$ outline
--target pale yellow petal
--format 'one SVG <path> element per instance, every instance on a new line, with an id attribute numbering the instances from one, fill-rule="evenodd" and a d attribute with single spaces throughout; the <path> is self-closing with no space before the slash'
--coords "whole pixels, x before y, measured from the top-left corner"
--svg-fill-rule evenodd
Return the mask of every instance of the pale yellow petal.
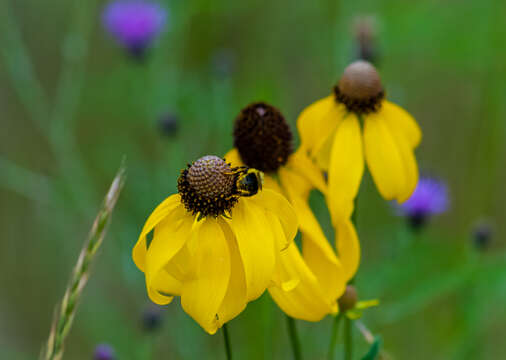
<path id="1" fill-rule="evenodd" d="M 156 227 L 154 233 L 153 238 L 146 255 L 146 279 L 148 288 L 153 288 L 159 272 L 163 269 L 182 248 L 187 240 L 191 235 L 191 229 L 193 222 L 193 217 L 186 211 L 182 205 L 180 205 L 175 209 L 161 222 Z"/>
<path id="2" fill-rule="evenodd" d="M 226 293 L 229 282 L 230 274 L 230 255 L 226 239 L 221 229 L 216 220 L 207 218 L 197 230 L 199 242 L 195 255 L 195 278 L 189 280 L 183 283 L 181 298 L 181 303 L 184 310 L 210 334 L 214 334 L 217 330 L 219 326 L 217 315 Z"/>
<path id="3" fill-rule="evenodd" d="M 381 110 L 379 113 L 370 115 L 365 119 L 364 137 L 365 157 L 373 179 L 381 195 L 387 200 L 397 199 L 399 201 L 404 201 L 409 197 L 415 188 L 418 177 L 418 173 L 412 149 L 408 146 L 403 137 L 394 137 L 385 120 L 384 114 Z"/>
<path id="4" fill-rule="evenodd" d="M 132 251 L 133 260 L 136 265 L 141 271 L 145 272 L 145 263 L 147 248 L 146 236 L 153 230 L 155 226 L 163 220 L 173 210 L 181 203 L 179 194 L 175 194 L 165 199 L 162 203 L 158 205 L 148 218 L 142 230 L 138 240 Z"/>
<path id="5" fill-rule="evenodd" d="M 248 200 L 256 204 L 261 209 L 268 214 L 268 217 L 273 216 L 277 217 L 280 221 L 284 231 L 284 235 L 283 239 L 275 239 L 277 243 L 281 243 L 288 244 L 294 239 L 297 233 L 298 223 L 297 215 L 292 206 L 284 196 L 277 192 L 267 189 L 265 189 L 249 199 Z M 282 246 L 284 249 L 286 246 Z"/>
<path id="6" fill-rule="evenodd" d="M 298 132 L 301 139 L 301 146 L 307 151 L 314 152 L 315 147 L 321 146 L 322 141 L 337 124 L 338 119 L 334 118 L 333 113 L 337 107 L 339 107 L 334 98 L 334 95 L 330 95 L 315 102 L 303 110 L 299 116 L 297 123 Z"/>
<path id="7" fill-rule="evenodd" d="M 422 137 L 422 133 L 419 126 L 414 118 L 409 113 L 399 106 L 388 101 L 384 101 L 382 104 L 382 112 L 384 112 L 384 117 L 390 129 L 406 139 L 407 144 L 412 148 L 418 147 Z"/>
<path id="8" fill-rule="evenodd" d="M 338 251 L 338 255 L 344 271 L 344 276 L 346 281 L 354 277 L 360 262 L 360 245 L 356 231 L 354 226 L 349 219 L 337 221 L 336 228 L 336 247 Z"/>
<path id="9" fill-rule="evenodd" d="M 335 312 L 337 309 L 334 302 L 329 301 L 325 296 L 317 280 L 305 263 L 295 243 L 292 243 L 287 249 L 279 254 L 279 262 L 277 265 L 276 271 L 280 273 L 280 277 L 288 283 L 290 279 L 298 279 L 294 288 L 286 288 L 275 286 L 269 287 L 269 292 L 276 304 L 288 315 L 294 318 L 310 321 L 319 321 L 326 315 Z"/>
<path id="10" fill-rule="evenodd" d="M 275 264 L 275 245 L 273 235 L 266 217 L 264 211 L 259 207 L 249 198 L 241 198 L 232 210 L 231 219 L 225 219 L 235 235 L 243 264 L 247 287 L 247 301 L 253 300 L 259 297 L 265 290 L 271 280 Z M 279 196 L 280 195 L 272 191 L 265 189 L 261 193 L 269 192 Z"/>
<path id="11" fill-rule="evenodd" d="M 218 220 L 226 239 L 230 254 L 231 264 L 231 271 L 230 278 L 226 294 L 218 311 L 218 322 L 220 327 L 225 323 L 237 316 L 245 309 L 247 303 L 246 300 L 247 293 L 245 276 L 244 271 L 244 266 L 242 262 L 236 239 L 230 228 L 222 219 Z"/>
<path id="12" fill-rule="evenodd" d="M 285 168 L 286 168 L 295 172 L 299 175 L 305 178 L 309 183 L 311 188 L 317 188 L 321 193 L 326 194 L 327 190 L 327 185 L 322 172 L 320 168 L 307 156 L 300 147 L 296 152 L 291 155 Z"/>
<path id="13" fill-rule="evenodd" d="M 361 130 L 358 118 L 354 115 L 348 115 L 341 123 L 336 131 L 332 148 L 328 177 L 328 186 L 327 203 L 335 226 L 336 219 L 347 219 L 352 215 L 354 207 L 354 200 L 358 192 L 362 178 L 364 167 L 363 150 Z"/>

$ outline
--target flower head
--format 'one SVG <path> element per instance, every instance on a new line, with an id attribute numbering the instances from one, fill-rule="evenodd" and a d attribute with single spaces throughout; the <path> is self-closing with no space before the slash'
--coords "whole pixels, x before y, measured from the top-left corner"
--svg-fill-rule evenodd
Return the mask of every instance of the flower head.
<path id="1" fill-rule="evenodd" d="M 150 332 L 156 331 L 162 325 L 163 315 L 163 308 L 157 305 L 153 304 L 149 304 L 142 312 L 142 326 L 145 331 Z"/>
<path id="2" fill-rule="evenodd" d="M 353 212 L 355 198 L 358 192 L 364 170 L 364 162 L 366 162 L 380 194 L 387 200 L 395 199 L 399 202 L 403 202 L 411 196 L 418 180 L 418 170 L 414 152 L 421 139 L 421 132 L 414 119 L 403 109 L 385 99 L 385 92 L 379 75 L 374 66 L 362 59 L 351 64 L 347 67 L 338 83 L 334 88 L 334 94 L 316 102 L 305 109 L 300 115 L 297 123 L 301 139 L 301 146 L 319 167 L 328 172 L 328 191 L 327 200 L 333 219 L 348 219 Z"/>
<path id="3" fill-rule="evenodd" d="M 310 161 L 302 150 L 292 152 L 292 134 L 284 117 L 278 109 L 264 102 L 256 102 L 245 107 L 236 118 L 234 128 L 234 143 L 236 147 L 225 156 L 235 166 L 245 165 L 258 168 L 265 172 L 264 188 L 273 190 L 285 196 L 293 206 L 299 220 L 303 252 L 293 243 L 280 253 L 274 285 L 269 288 L 271 296 L 281 309 L 291 317 L 311 321 L 319 321 L 326 315 L 337 312 L 337 300 L 344 291 L 346 283 L 354 274 L 358 266 L 360 254 L 358 239 L 352 223 L 348 220 L 337 223 L 337 245 L 341 258 L 336 255 L 308 204 L 309 193 L 314 188 L 326 194 L 327 188 L 321 170 Z M 294 276 L 298 281 L 291 281 Z"/>
<path id="4" fill-rule="evenodd" d="M 179 193 L 169 197 L 158 206 L 149 217 L 133 250 L 133 259 L 138 268 L 145 273 L 148 294 L 152 301 L 161 305 L 170 303 L 174 296 L 180 296 L 183 309 L 209 333 L 213 334 L 226 322 L 238 315 L 245 308 L 247 303 L 259 297 L 274 280 L 276 264 L 282 250 L 290 244 L 297 231 L 297 219 L 293 208 L 283 196 L 269 189 L 262 189 L 262 177 L 260 172 L 246 167 L 233 167 L 223 159 L 215 156 L 203 156 L 182 171 L 177 184 Z M 152 241 L 147 239 L 152 232 Z"/>
<path id="5" fill-rule="evenodd" d="M 448 192 L 446 184 L 443 182 L 434 178 L 422 177 L 419 181 L 413 193 L 409 199 L 402 204 L 398 205 L 400 214 L 407 217 L 410 223 L 413 228 L 418 228 L 424 225 L 431 216 L 443 213 L 448 210 L 449 201 Z"/>
<path id="6" fill-rule="evenodd" d="M 129 50 L 132 55 L 139 56 L 143 55 L 145 50 L 150 46 L 166 25 L 167 17 L 166 11 L 157 3 L 146 0 L 116 0 L 108 4 L 104 9 L 102 16 L 102 22 L 104 27 L 114 38 L 120 45 Z"/>
<path id="7" fill-rule="evenodd" d="M 486 219 L 482 219 L 474 224 L 472 231 L 472 236 L 473 244 L 476 249 L 481 251 L 487 249 L 491 244 L 494 234 L 494 228 L 492 224 Z"/>
<path id="8" fill-rule="evenodd" d="M 94 351 L 94 360 L 112 360 L 116 359 L 114 350 L 110 345 L 106 344 L 100 344 L 98 345 L 97 345 Z"/>

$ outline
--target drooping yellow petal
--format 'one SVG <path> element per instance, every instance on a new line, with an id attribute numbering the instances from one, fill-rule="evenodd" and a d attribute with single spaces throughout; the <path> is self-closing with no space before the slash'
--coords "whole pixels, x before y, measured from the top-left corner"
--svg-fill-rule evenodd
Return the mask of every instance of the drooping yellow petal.
<path id="1" fill-rule="evenodd" d="M 232 210 L 231 219 L 225 219 L 236 237 L 239 250 L 244 267 L 247 289 L 247 301 L 253 300 L 259 297 L 265 290 L 271 280 L 275 264 L 275 245 L 273 235 L 266 217 L 263 210 L 257 206 L 255 202 L 251 201 L 257 195 L 252 198 L 241 198 Z M 280 196 L 274 192 L 266 189 L 260 192 L 261 195 L 268 191 Z"/>
<path id="2" fill-rule="evenodd" d="M 292 243 L 288 248 L 279 254 L 276 270 L 283 281 L 283 284 L 294 283 L 296 287 L 286 287 L 272 286 L 268 289 L 270 294 L 279 307 L 288 315 L 295 318 L 310 321 L 319 321 L 326 315 L 337 311 L 335 301 L 329 301 L 325 296 L 316 278 L 304 261 L 295 243 Z M 299 280 L 294 282 L 293 279 Z M 274 217 L 273 221 L 277 221 Z"/>
<path id="3" fill-rule="evenodd" d="M 286 245 L 294 239 L 297 233 L 298 223 L 297 215 L 293 208 L 285 197 L 278 192 L 268 189 L 264 189 L 256 195 L 248 200 L 256 204 L 260 208 L 270 213 L 268 217 L 273 216 L 277 217 L 280 221 L 284 231 L 284 239 L 276 239 L 275 240 L 277 244 L 281 240 L 285 245 L 281 247 L 286 249 Z"/>
<path id="4" fill-rule="evenodd" d="M 354 226 L 348 218 L 343 220 L 339 220 L 336 224 L 336 247 L 338 251 L 338 255 L 342 265 L 346 281 L 354 277 L 360 262 L 360 245 L 356 231 Z"/>
<path id="5" fill-rule="evenodd" d="M 339 120 L 339 112 L 341 107 L 335 100 L 334 95 L 330 95 L 315 102 L 303 110 L 297 121 L 297 126 L 301 140 L 301 147 L 306 150 L 314 154 L 315 151 L 320 148 L 327 135 L 329 135 L 337 125 Z"/>
<path id="6" fill-rule="evenodd" d="M 360 125 L 358 119 L 355 115 L 349 114 L 341 123 L 336 131 L 332 147 L 328 177 L 328 186 L 327 203 L 335 226 L 336 219 L 347 219 L 352 215 L 354 207 L 354 200 L 358 192 L 362 177 L 364 168 L 363 149 Z"/>
<path id="7" fill-rule="evenodd" d="M 218 324 L 220 328 L 225 323 L 239 315 L 246 308 L 246 297 L 247 295 L 246 282 L 243 265 L 238 247 L 237 241 L 227 223 L 222 219 L 218 219 L 218 222 L 225 236 L 230 253 L 231 265 L 231 269 L 230 278 L 226 294 L 218 311 Z"/>
<path id="8" fill-rule="evenodd" d="M 327 190 L 327 185 L 323 176 L 322 171 L 318 168 L 314 162 L 309 159 L 309 158 L 304 152 L 302 148 L 299 148 L 296 152 L 291 155 L 285 168 L 286 168 L 295 172 L 300 176 L 304 177 L 307 181 L 310 188 L 314 188 L 318 189 L 321 193 L 326 194 Z M 304 194 L 302 191 L 301 193 L 302 197 Z M 279 169 L 282 170 L 283 168 Z"/>
<path id="9" fill-rule="evenodd" d="M 177 280 L 171 276 L 163 269 L 158 272 L 151 282 L 150 286 L 147 285 L 149 281 L 146 281 L 146 284 L 148 295 L 153 302 L 160 305 L 165 305 L 171 302 L 174 296 L 178 296 L 181 294 L 182 284 Z"/>
<path id="10" fill-rule="evenodd" d="M 229 282 L 230 274 L 230 255 L 226 239 L 221 229 L 216 220 L 207 218 L 199 228 L 195 230 L 198 234 L 198 239 L 199 243 L 196 250 L 194 262 L 195 270 L 195 277 L 183 283 L 181 298 L 181 303 L 184 310 L 210 334 L 214 334 L 217 330 L 219 326 L 217 315 L 220 307 L 225 296 Z"/>
<path id="11" fill-rule="evenodd" d="M 151 289 L 156 289 L 156 284 L 159 274 L 184 245 L 187 240 L 191 235 L 191 228 L 193 221 L 193 217 L 186 211 L 182 205 L 179 205 L 161 222 L 156 226 L 154 233 L 153 238 L 146 255 L 146 266 L 145 270 L 147 287 Z M 153 302 L 157 302 L 157 300 L 152 298 Z"/>
<path id="12" fill-rule="evenodd" d="M 422 134 L 419 126 L 413 117 L 409 113 L 399 106 L 388 101 L 383 101 L 381 110 L 384 114 L 384 117 L 390 129 L 394 132 L 405 138 L 408 145 L 412 148 L 418 147 L 422 137 Z"/>
<path id="13" fill-rule="evenodd" d="M 162 203 L 158 205 L 148 218 L 142 230 L 138 240 L 132 251 L 133 260 L 136 265 L 141 271 L 145 272 L 145 263 L 147 248 L 146 236 L 153 230 L 155 226 L 163 220 L 174 209 L 181 203 L 179 194 L 175 194 L 165 199 Z"/>
<path id="14" fill-rule="evenodd" d="M 418 174 L 414 157 L 412 151 L 401 136 L 395 139 L 385 120 L 384 113 L 381 109 L 379 113 L 369 115 L 365 120 L 364 131 L 364 139 L 365 155 L 367 163 L 374 181 L 381 195 L 387 200 L 397 199 L 400 202 L 405 200 L 411 195 L 416 185 Z"/>

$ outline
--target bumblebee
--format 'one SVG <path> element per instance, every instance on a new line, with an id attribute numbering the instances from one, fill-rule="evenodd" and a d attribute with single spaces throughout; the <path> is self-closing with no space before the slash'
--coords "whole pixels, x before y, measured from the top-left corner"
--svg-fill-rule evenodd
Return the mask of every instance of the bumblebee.
<path id="1" fill-rule="evenodd" d="M 238 195 L 248 197 L 257 194 L 259 190 L 262 190 L 263 178 L 263 174 L 261 171 L 254 169 L 245 167 L 241 167 L 236 170 L 237 175 L 235 184 L 236 190 Z"/>

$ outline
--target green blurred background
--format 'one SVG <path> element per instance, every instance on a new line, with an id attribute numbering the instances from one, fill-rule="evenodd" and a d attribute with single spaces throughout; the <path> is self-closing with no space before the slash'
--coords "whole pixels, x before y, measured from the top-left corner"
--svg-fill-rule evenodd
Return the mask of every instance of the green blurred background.
<path id="1" fill-rule="evenodd" d="M 66 348 L 65 359 L 91 359 L 95 344 L 105 342 L 115 347 L 119 359 L 224 359 L 221 333 L 209 337 L 184 313 L 176 300 L 163 313 L 163 327 L 155 333 L 144 333 L 140 322 L 148 302 L 142 273 L 136 269 L 129 255 L 145 219 L 158 203 L 176 190 L 177 173 L 185 164 L 205 154 L 224 154 L 232 145 L 231 130 L 235 114 L 252 101 L 263 100 L 279 107 L 295 130 L 296 116 L 310 103 L 328 94 L 345 66 L 356 57 L 356 17 L 369 16 L 375 24 L 379 67 L 389 98 L 409 110 L 419 122 L 425 135 L 417 154 L 421 169 L 448 181 L 452 208 L 415 239 L 366 177 L 358 205 L 358 226 L 364 255 L 356 282 L 361 299 L 378 298 L 382 305 L 367 311 L 362 321 L 383 339 L 385 351 L 394 359 L 499 359 L 506 355 L 506 258 L 505 254 L 506 154 L 506 2 L 499 0 L 403 1 L 257 1 L 162 1 L 170 13 L 169 27 L 143 62 L 133 61 L 106 36 L 99 19 L 105 1 L 75 1 L 0 0 L 0 316 L 0 359 L 35 359 L 47 338 L 55 304 L 60 300 L 80 249 L 102 199 L 122 159 L 126 155 L 128 179 L 80 306 Z M 236 359 L 291 359 L 283 314 L 265 295 L 229 324 Z M 329 317 L 317 324 L 298 322 L 305 359 L 323 359 L 328 345 L 331 321 Z M 487 251 L 477 251 L 470 240 L 473 224 L 484 217 L 494 225 L 494 239 Z M 170 112 L 180 120 L 177 134 L 167 137 L 160 132 L 159 117 Z M 331 235 L 322 199 L 315 194 L 311 202 Z M 355 330 L 355 358 L 367 353 L 367 341 Z"/>

